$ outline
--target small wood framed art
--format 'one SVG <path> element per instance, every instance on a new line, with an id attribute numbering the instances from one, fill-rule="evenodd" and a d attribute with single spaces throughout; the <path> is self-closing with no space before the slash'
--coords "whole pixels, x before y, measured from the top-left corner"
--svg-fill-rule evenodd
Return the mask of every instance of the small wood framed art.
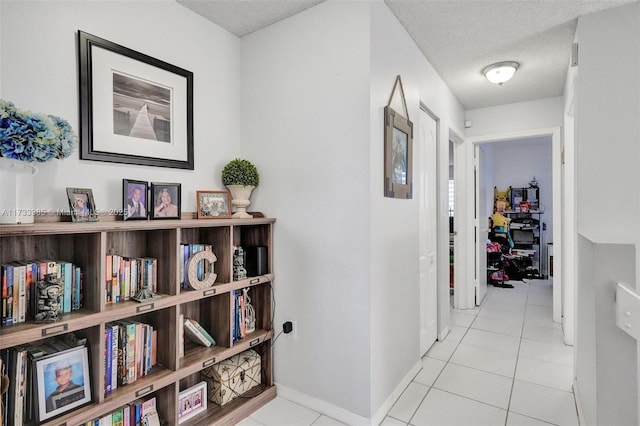
<path id="1" fill-rule="evenodd" d="M 384 109 L 384 156 L 385 162 L 384 197 L 411 199 L 412 198 L 413 124 L 409 119 L 401 80 L 398 74 L 388 105 Z M 401 115 L 390 107 L 395 91 L 399 85 L 406 117 Z"/>
<path id="2" fill-rule="evenodd" d="M 201 190 L 196 191 L 197 197 L 197 219 L 208 218 L 231 218 L 231 203 L 229 191 L 210 191 Z"/>

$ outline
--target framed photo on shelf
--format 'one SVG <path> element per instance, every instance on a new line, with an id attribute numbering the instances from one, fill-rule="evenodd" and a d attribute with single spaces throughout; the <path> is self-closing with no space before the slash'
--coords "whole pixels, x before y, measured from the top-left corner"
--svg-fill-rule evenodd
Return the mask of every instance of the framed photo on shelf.
<path id="1" fill-rule="evenodd" d="M 146 220 L 148 216 L 148 182 L 127 179 L 123 179 L 123 220 Z"/>
<path id="2" fill-rule="evenodd" d="M 81 136 L 80 159 L 194 170 L 193 122 L 193 73 L 168 63 L 82 31 L 78 31 L 79 77 L 81 123 Z"/>
<path id="3" fill-rule="evenodd" d="M 42 358 L 35 359 L 35 384 L 37 399 L 37 418 L 40 422 L 67 412 L 92 401 L 88 354 L 87 346 L 80 346 Z"/>
<path id="4" fill-rule="evenodd" d="M 66 188 L 68 200 L 70 208 L 71 217 L 73 222 L 89 222 L 98 221 L 98 217 L 91 189 L 77 188 Z"/>
<path id="5" fill-rule="evenodd" d="M 413 126 L 412 122 L 400 115 L 391 108 L 387 106 L 384 110 L 385 122 L 384 138 L 385 178 L 385 197 L 412 199 L 412 170 Z"/>
<path id="6" fill-rule="evenodd" d="M 181 215 L 181 183 L 163 183 L 151 182 L 151 194 L 150 201 L 151 219 L 180 219 Z"/>
<path id="7" fill-rule="evenodd" d="M 196 191 L 197 199 L 197 219 L 226 218 L 231 218 L 231 199 L 229 191 L 213 191 L 200 190 Z"/>
<path id="8" fill-rule="evenodd" d="M 178 404 L 178 425 L 189 419 L 206 410 L 207 408 L 207 382 L 203 381 L 179 393 Z"/>

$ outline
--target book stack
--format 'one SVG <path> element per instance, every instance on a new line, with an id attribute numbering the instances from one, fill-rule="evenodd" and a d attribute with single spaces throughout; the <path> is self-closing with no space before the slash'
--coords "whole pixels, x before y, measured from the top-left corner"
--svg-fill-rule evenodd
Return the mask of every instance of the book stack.
<path id="1" fill-rule="evenodd" d="M 125 302 L 135 295 L 138 291 L 144 287 L 149 288 L 153 293 L 157 293 L 157 259 L 145 257 L 137 258 L 130 258 L 118 255 L 106 255 L 106 261 L 105 276 L 106 304 Z"/>
<path id="2" fill-rule="evenodd" d="M 87 422 L 84 426 L 141 426 L 146 423 L 150 425 L 148 418 L 157 417 L 156 396 L 146 400 L 138 399 L 102 417 Z"/>
<path id="3" fill-rule="evenodd" d="M 209 251 L 213 252 L 213 246 L 210 244 L 182 244 L 179 252 L 180 258 L 180 266 L 181 288 L 185 289 L 189 289 L 188 280 L 188 270 L 187 266 L 189 260 L 192 255 L 201 251 Z M 203 280 L 208 272 L 214 272 L 214 265 L 207 262 L 202 261 L 198 263 L 196 272 L 198 280 Z"/>
<path id="4" fill-rule="evenodd" d="M 123 320 L 105 324 L 105 354 L 104 358 L 105 370 L 105 395 L 112 393 L 117 387 L 133 383 L 138 379 L 147 375 L 156 364 L 157 342 L 157 331 L 151 325 L 133 321 Z"/>
<path id="5" fill-rule="evenodd" d="M 206 347 L 215 346 L 216 342 L 214 338 L 196 321 L 188 318 L 184 318 L 184 322 L 183 326 L 185 335 L 191 340 L 196 343 Z"/>
<path id="6" fill-rule="evenodd" d="M 61 309 L 63 314 L 80 309 L 83 304 L 83 275 L 81 268 L 70 262 L 62 261 L 38 260 L 11 262 L 0 266 L 1 294 L 2 309 L 0 325 L 7 326 L 28 321 L 34 319 L 37 312 L 37 282 L 44 280 L 46 274 L 52 273 L 56 274 L 57 280 L 61 285 L 63 294 Z"/>

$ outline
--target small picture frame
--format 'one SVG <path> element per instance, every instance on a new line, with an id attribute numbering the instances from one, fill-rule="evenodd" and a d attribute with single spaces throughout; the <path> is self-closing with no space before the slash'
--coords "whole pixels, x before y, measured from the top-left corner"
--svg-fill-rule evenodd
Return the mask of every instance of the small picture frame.
<path id="1" fill-rule="evenodd" d="M 197 201 L 197 219 L 231 218 L 231 199 L 229 191 L 215 191 L 200 190 L 196 191 Z"/>
<path id="2" fill-rule="evenodd" d="M 148 217 L 148 191 L 149 187 L 148 182 L 128 179 L 123 179 L 123 220 L 146 220 Z"/>
<path id="3" fill-rule="evenodd" d="M 180 219 L 181 215 L 181 183 L 162 183 L 152 182 L 151 185 L 150 208 L 150 215 L 151 219 Z"/>
<path id="4" fill-rule="evenodd" d="M 35 360 L 37 407 L 38 423 L 67 412 L 92 401 L 89 367 L 88 350 L 86 346 L 74 348 Z"/>
<path id="5" fill-rule="evenodd" d="M 385 197 L 411 199 L 412 197 L 412 164 L 413 158 L 412 154 L 413 142 L 413 123 L 389 107 L 385 107 L 384 113 L 385 117 L 384 146 L 385 168 Z"/>
<path id="6" fill-rule="evenodd" d="M 178 404 L 178 425 L 189 419 L 206 410 L 207 408 L 207 382 L 203 381 L 179 393 Z"/>
<path id="7" fill-rule="evenodd" d="M 98 221 L 98 217 L 93 196 L 91 189 L 77 188 L 66 188 L 72 221 L 75 222 L 91 222 Z"/>

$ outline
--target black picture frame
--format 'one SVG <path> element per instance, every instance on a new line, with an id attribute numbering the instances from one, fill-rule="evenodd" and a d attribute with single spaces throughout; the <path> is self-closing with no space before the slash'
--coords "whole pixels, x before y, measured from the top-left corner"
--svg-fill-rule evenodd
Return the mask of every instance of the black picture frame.
<path id="1" fill-rule="evenodd" d="M 384 107 L 384 159 L 385 163 L 384 186 L 384 193 L 385 197 L 396 198 L 411 199 L 413 186 L 412 181 L 413 165 L 413 123 L 409 120 L 396 112 L 390 106 Z"/>
<path id="2" fill-rule="evenodd" d="M 93 222 L 98 221 L 98 216 L 93 196 L 92 190 L 87 188 L 66 188 L 72 222 Z"/>
<path id="3" fill-rule="evenodd" d="M 149 184 L 145 181 L 127 179 L 123 179 L 123 191 L 122 195 L 123 207 L 123 220 L 148 220 L 149 204 Z"/>
<path id="4" fill-rule="evenodd" d="M 149 199 L 150 219 L 181 219 L 181 183 L 174 183 L 152 182 Z M 167 194 L 170 195 L 168 199 L 166 198 Z"/>
<path id="5" fill-rule="evenodd" d="M 80 159 L 194 170 L 193 120 L 193 73 L 187 70 L 79 30 L 78 35 L 80 125 Z"/>
<path id="6" fill-rule="evenodd" d="M 88 349 L 86 346 L 79 346 L 40 358 L 36 358 L 33 362 L 35 370 L 35 379 L 34 386 L 36 393 L 37 401 L 35 409 L 38 423 L 75 409 L 92 401 L 91 384 Z M 60 380 L 68 380 L 70 384 L 63 390 L 59 390 L 61 385 Z M 66 378 L 61 377 L 66 374 Z"/>

